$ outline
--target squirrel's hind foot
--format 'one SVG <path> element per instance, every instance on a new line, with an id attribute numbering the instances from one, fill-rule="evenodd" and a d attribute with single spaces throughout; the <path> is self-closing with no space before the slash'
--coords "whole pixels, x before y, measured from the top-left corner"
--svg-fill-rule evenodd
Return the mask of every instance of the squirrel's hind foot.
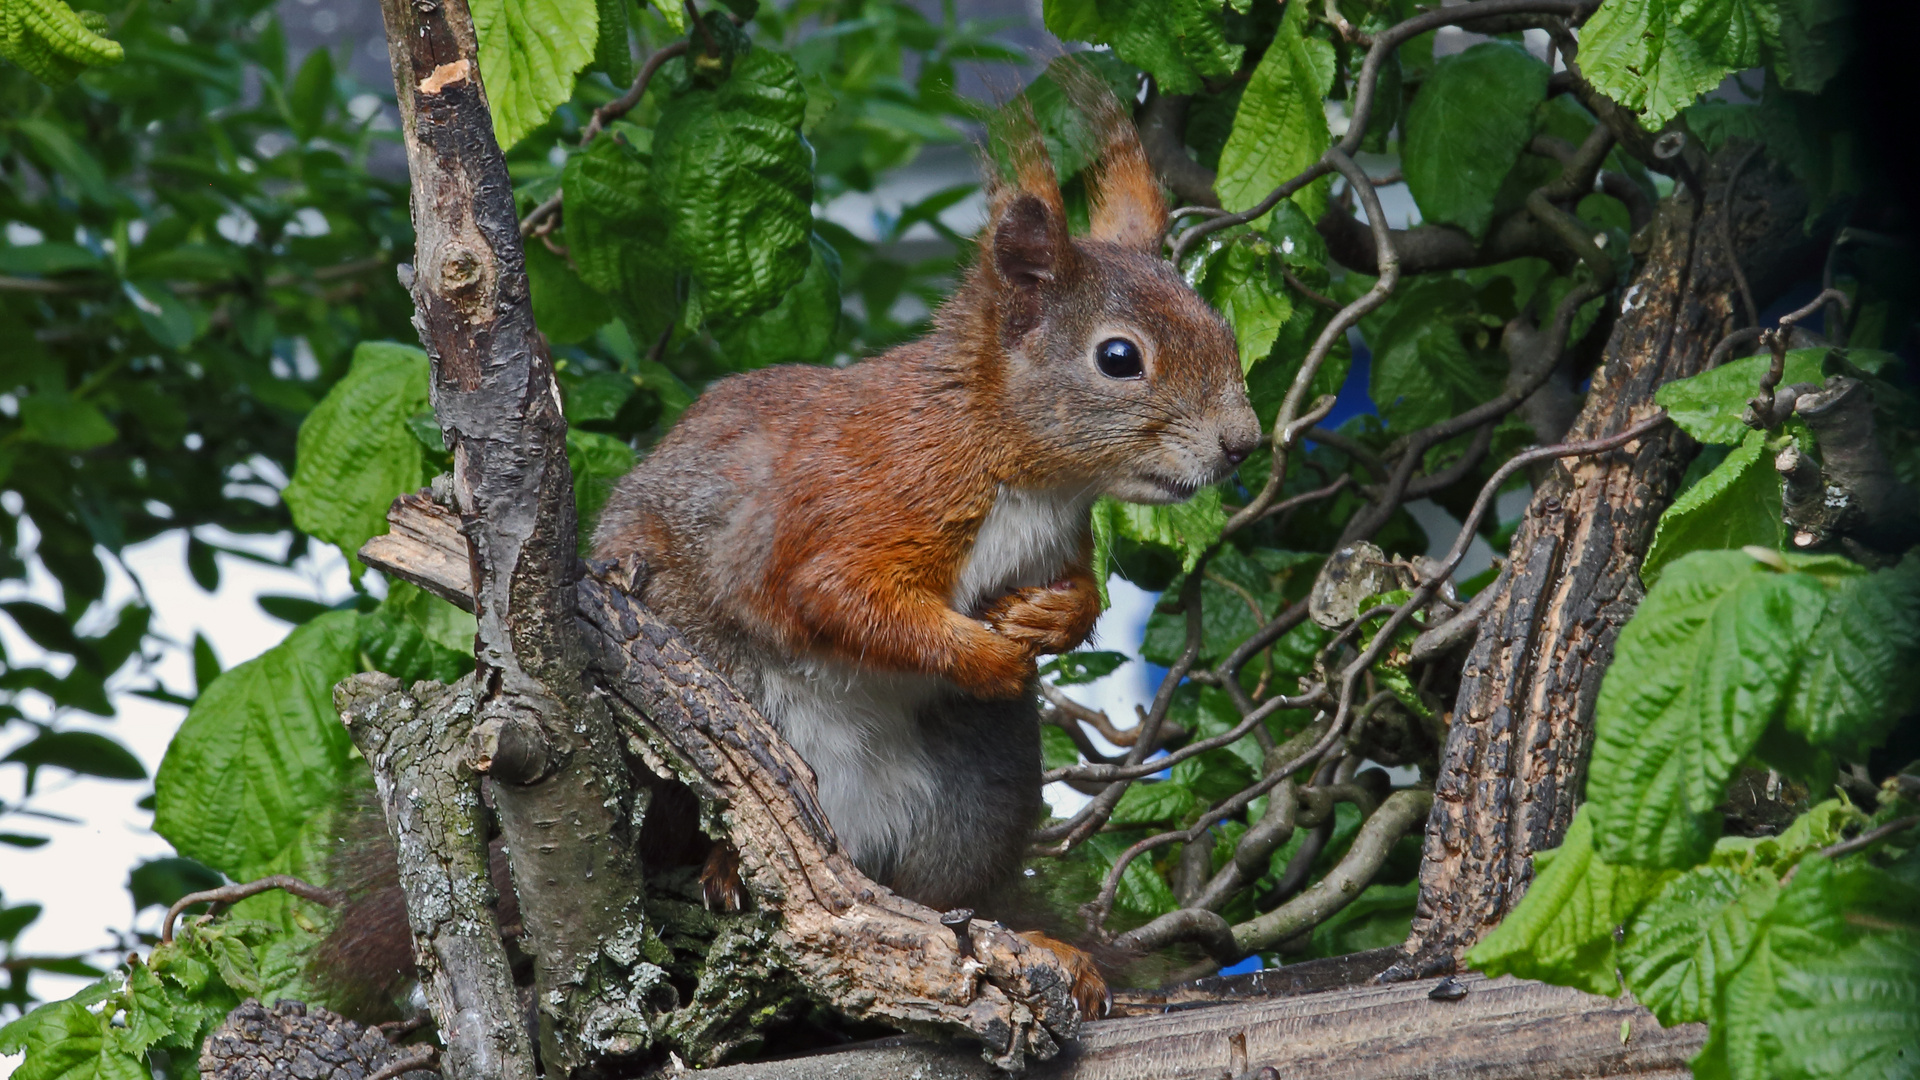
<path id="1" fill-rule="evenodd" d="M 1037 931 L 1021 931 L 1016 932 L 1029 943 L 1048 950 L 1059 959 L 1073 981 L 1069 992 L 1076 1004 L 1083 1022 L 1103 1018 L 1111 1010 L 1112 996 L 1105 979 L 1098 969 L 1093 958 L 1089 953 Z"/>

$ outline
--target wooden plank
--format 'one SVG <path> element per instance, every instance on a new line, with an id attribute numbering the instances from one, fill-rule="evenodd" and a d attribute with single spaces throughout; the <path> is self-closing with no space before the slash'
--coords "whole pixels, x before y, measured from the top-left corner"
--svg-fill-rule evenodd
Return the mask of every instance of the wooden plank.
<path id="1" fill-rule="evenodd" d="M 1267 1066 L 1283 1077 L 1307 1071 L 1317 1080 L 1472 1077 L 1476 1080 L 1563 1080 L 1625 1077 L 1687 1080 L 1687 1063 L 1706 1038 L 1703 1024 L 1661 1030 L 1650 1014 L 1628 999 L 1610 999 L 1534 982 L 1467 975 L 1456 980 L 1468 991 L 1460 1000 L 1434 1000 L 1428 996 L 1440 980 L 1360 986 L 1309 995 L 1198 1008 L 1087 1024 L 1078 1043 L 1054 1061 L 1034 1065 L 1027 1075 L 1035 1080 L 1250 1080 Z M 967 1046 L 900 1038 L 807 1057 L 702 1070 L 709 1080 L 897 1080 L 991 1080 L 1002 1076 Z"/>

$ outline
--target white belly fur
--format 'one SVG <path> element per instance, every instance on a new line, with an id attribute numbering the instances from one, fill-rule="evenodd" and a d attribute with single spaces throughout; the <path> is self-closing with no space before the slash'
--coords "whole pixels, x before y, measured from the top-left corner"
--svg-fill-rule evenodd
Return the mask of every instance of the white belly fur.
<path id="1" fill-rule="evenodd" d="M 765 671 L 760 705 L 816 773 L 821 804 L 843 848 L 862 866 L 880 872 L 897 862 L 925 821 L 941 806 L 941 777 L 922 738 L 915 714 L 948 685 L 938 677 L 863 671 L 832 662 L 804 661 L 793 667 Z M 965 612 L 1009 589 L 1054 582 L 1076 556 L 1093 494 L 1075 491 L 1002 489 L 981 528 L 951 597 L 953 608 Z"/>

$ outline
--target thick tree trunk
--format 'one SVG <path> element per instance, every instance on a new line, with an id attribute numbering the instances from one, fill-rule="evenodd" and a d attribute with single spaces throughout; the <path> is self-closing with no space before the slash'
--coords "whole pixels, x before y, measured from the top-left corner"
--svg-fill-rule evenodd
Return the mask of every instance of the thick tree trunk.
<path id="1" fill-rule="evenodd" d="M 1559 844 L 1582 793 L 1592 740 L 1594 702 L 1618 632 L 1644 594 L 1637 574 L 1659 518 L 1698 446 L 1670 426 L 1612 453 L 1560 463 L 1539 485 L 1508 553 L 1512 571 L 1483 621 L 1457 695 L 1425 844 L 1418 909 L 1405 960 L 1386 977 L 1406 978 L 1452 971 L 1459 956 L 1501 920 L 1526 891 L 1533 853 Z M 1736 304 L 1734 271 L 1722 235 L 1728 175 L 1740 154 L 1724 152 L 1705 168 L 1706 205 L 1686 186 L 1664 201 L 1645 234 L 1640 273 L 1619 299 L 1620 313 L 1583 409 L 1567 438 L 1588 439 L 1616 432 L 1654 413 L 1657 386 L 1701 372 L 1713 348 L 1732 329 Z M 1803 228 L 1807 205 L 1803 194 L 1777 173 L 1754 166 L 1744 170 L 1731 213 L 1735 249 L 1762 300 L 1784 285 L 1813 248 Z"/>

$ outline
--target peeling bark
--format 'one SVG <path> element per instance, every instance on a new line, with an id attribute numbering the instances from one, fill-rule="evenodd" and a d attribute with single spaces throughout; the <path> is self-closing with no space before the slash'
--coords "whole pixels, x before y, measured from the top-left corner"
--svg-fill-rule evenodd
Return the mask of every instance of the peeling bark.
<path id="1" fill-rule="evenodd" d="M 813 772 L 749 703 L 691 652 L 677 631 L 652 616 L 631 594 L 631 570 L 614 564 L 579 584 L 580 616 L 589 627 L 595 679 L 628 734 L 630 749 L 656 770 L 685 781 L 741 852 L 744 881 L 760 906 L 778 914 L 777 943 L 808 988 L 848 1015 L 919 1029 L 959 1026 L 979 1039 L 995 1064 L 1016 1069 L 1028 1053 L 1047 1059 L 1079 1028 L 1068 976 L 1052 953 L 992 922 L 976 919 L 966 926 L 967 952 L 934 910 L 900 897 L 866 879 L 840 849 L 816 801 Z"/>
<path id="2" fill-rule="evenodd" d="M 1557 464 L 1538 487 L 1509 551 L 1511 571 L 1487 614 L 1462 675 L 1427 830 L 1419 904 L 1405 959 L 1386 977 L 1406 978 L 1452 971 L 1460 955 L 1501 920 L 1526 891 L 1533 853 L 1559 844 L 1583 790 L 1592 739 L 1594 702 L 1617 635 L 1644 593 L 1637 573 L 1658 522 L 1698 446 L 1669 426 L 1614 453 Z M 1732 208 L 1719 201 L 1702 208 L 1684 186 L 1662 203 L 1646 238 L 1640 272 L 1618 301 L 1621 311 L 1585 404 L 1567 437 L 1576 440 L 1605 436 L 1652 415 L 1657 386 L 1702 371 L 1713 348 L 1732 328 L 1734 271 L 1720 238 L 1720 215 L 1731 212 L 1736 249 L 1757 290 L 1777 290 L 1814 246 L 1803 230 L 1805 195 L 1768 172 L 1752 170 Z M 1721 192 L 1735 155 L 1725 153 L 1708 167 L 1707 191 Z"/>

